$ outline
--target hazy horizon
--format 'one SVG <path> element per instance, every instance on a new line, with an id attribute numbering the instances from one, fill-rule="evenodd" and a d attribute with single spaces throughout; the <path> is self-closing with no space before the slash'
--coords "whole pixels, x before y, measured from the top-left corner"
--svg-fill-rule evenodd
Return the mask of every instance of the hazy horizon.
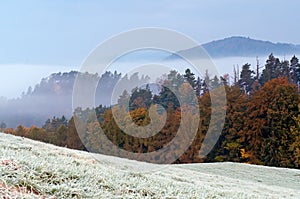
<path id="1" fill-rule="evenodd" d="M 255 39 L 274 42 L 300 44 L 300 29 L 295 28 L 300 16 L 295 14 L 300 6 L 300 2 L 289 0 L 284 2 L 279 0 L 271 1 L 241 1 L 237 0 L 221 1 L 216 0 L 204 1 L 191 0 L 186 2 L 165 0 L 153 2 L 132 0 L 127 2 L 109 1 L 61 1 L 57 0 L 40 2 L 36 0 L 23 1 L 13 0 L 0 3 L 0 23 L 1 27 L 0 36 L 0 68 L 1 72 L 0 85 L 0 96 L 10 97 L 17 97 L 30 86 L 34 87 L 43 78 L 49 76 L 52 72 L 79 70 L 81 64 L 91 51 L 104 41 L 121 32 L 143 27 L 154 27 L 171 29 L 182 33 L 193 39 L 200 44 L 233 36 L 243 36 Z M 226 65 L 231 73 L 233 65 L 241 65 L 245 62 L 232 60 L 221 65 L 219 60 L 215 60 L 216 64 L 223 70 Z M 255 59 L 251 58 L 248 62 L 255 63 Z M 287 13 L 278 15 L 284 11 Z"/>
<path id="2" fill-rule="evenodd" d="M 33 87 L 40 82 L 42 79 L 47 77 L 54 73 L 62 72 L 69 72 L 73 70 L 78 71 L 80 70 L 80 67 L 70 66 L 50 66 L 28 65 L 0 65 L 0 69 L 2 73 L 7 74 L 0 79 L 0 97 L 4 97 L 8 99 L 16 98 L 21 97 L 22 92 L 26 93 L 29 86 Z M 231 77 L 230 82 L 234 81 L 233 80 L 233 66 L 238 67 L 239 65 L 240 71 L 242 66 L 247 63 L 251 64 L 251 69 L 255 71 L 256 63 L 256 57 L 227 57 L 223 58 L 211 58 L 216 67 L 220 75 L 229 74 Z M 112 72 L 116 70 L 123 75 L 128 72 L 132 66 L 138 64 L 143 65 L 143 62 L 124 62 L 123 63 L 117 62 L 111 66 L 108 70 Z M 177 68 L 180 73 L 183 73 L 185 69 L 189 67 L 188 65 L 177 64 Z M 263 56 L 259 58 L 260 67 L 264 65 L 266 60 L 267 60 L 267 56 Z M 285 59 L 290 60 L 293 55 L 278 56 L 274 55 L 281 60 Z M 160 75 L 156 73 L 155 77 L 159 77 Z M 22 82 L 17 79 L 21 79 L 24 78 Z M 169 67 L 173 66 L 171 63 Z M 25 78 L 23 77 L 29 77 L 31 78 Z"/>

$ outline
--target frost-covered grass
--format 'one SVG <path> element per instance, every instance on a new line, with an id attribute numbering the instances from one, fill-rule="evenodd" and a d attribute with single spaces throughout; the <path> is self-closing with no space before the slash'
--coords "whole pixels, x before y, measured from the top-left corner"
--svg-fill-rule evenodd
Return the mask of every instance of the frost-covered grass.
<path id="1" fill-rule="evenodd" d="M 300 170 L 267 167 L 234 163 L 224 163 L 177 165 L 156 165 L 107 156 L 91 154 L 86 152 L 72 150 L 17 137 L 0 133 L 0 192 L 1 198 L 124 198 L 300 198 Z M 92 157 L 97 156 L 97 161 Z M 145 173 L 145 168 L 150 169 Z"/>

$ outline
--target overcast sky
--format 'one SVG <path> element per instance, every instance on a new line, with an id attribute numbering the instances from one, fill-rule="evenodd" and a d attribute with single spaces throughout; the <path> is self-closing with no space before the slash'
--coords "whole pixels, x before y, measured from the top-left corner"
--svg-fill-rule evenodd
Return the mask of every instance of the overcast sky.
<path id="1" fill-rule="evenodd" d="M 46 1 L 36 0 L 17 1 L 12 0 L 8 1 L 1 1 L 0 6 L 0 64 L 3 76 L 9 77 L 8 65 L 39 65 L 45 69 L 59 70 L 59 66 L 78 68 L 91 50 L 104 40 L 114 35 L 134 28 L 145 27 L 159 27 L 172 29 L 183 33 L 202 43 L 231 36 L 246 36 L 256 39 L 267 40 L 275 42 L 282 42 L 300 44 L 300 30 L 299 26 L 300 16 L 299 12 L 300 1 L 294 0 L 242 0 L 209 0 L 205 1 L 197 0 L 184 1 L 176 0 L 128 0 L 124 1 L 110 0 L 105 1 L 91 0 L 50 0 Z"/>
<path id="2" fill-rule="evenodd" d="M 169 28 L 182 32 L 193 38 L 200 43 L 235 35 L 239 35 L 276 42 L 283 42 L 300 44 L 300 30 L 299 26 L 300 16 L 299 12 L 300 1 L 284 0 L 268 0 L 264 1 L 254 0 L 243 1 L 239 0 L 210 0 L 204 1 L 196 0 L 192 1 L 168 0 L 151 1 L 143 0 L 134 0 L 118 1 L 114 0 L 100 1 L 83 0 L 79 1 L 73 0 L 52 0 L 44 1 L 36 0 L 2 1 L 0 5 L 0 64 L 30 64 L 53 65 L 79 65 L 86 56 L 97 44 L 111 36 L 130 29 L 139 27 L 150 26 Z"/>

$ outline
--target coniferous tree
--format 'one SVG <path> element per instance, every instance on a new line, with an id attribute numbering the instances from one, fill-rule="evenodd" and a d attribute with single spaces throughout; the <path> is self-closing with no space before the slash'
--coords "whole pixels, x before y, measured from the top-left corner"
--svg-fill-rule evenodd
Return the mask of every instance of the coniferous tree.
<path id="1" fill-rule="evenodd" d="M 294 55 L 290 61 L 290 78 L 292 83 L 297 84 L 300 80 L 300 68 L 299 59 Z"/>
<path id="2" fill-rule="evenodd" d="M 240 76 L 240 78 L 238 82 L 242 90 L 246 93 L 250 92 L 251 88 L 252 85 L 254 81 L 254 76 L 253 78 L 254 71 L 250 70 L 250 67 L 251 65 L 247 63 L 242 66 L 242 70 Z"/>
<path id="3" fill-rule="evenodd" d="M 211 87 L 212 89 L 216 88 L 220 85 L 220 81 L 218 77 L 217 76 L 216 74 L 213 79 L 211 81 Z"/>
<path id="4" fill-rule="evenodd" d="M 132 90 L 131 96 L 129 102 L 129 106 L 130 110 L 132 110 L 143 107 L 144 108 L 149 108 L 152 103 L 152 93 L 150 89 L 149 84 L 147 84 L 145 89 L 141 88 L 136 88 Z"/>
<path id="5" fill-rule="evenodd" d="M 172 70 L 167 76 L 167 78 L 163 80 L 161 91 L 160 91 L 158 99 L 156 101 L 160 104 L 166 109 L 169 107 L 169 103 L 172 103 L 173 105 L 172 107 L 175 109 L 181 106 L 176 96 L 177 95 L 179 95 L 179 91 L 178 90 L 180 87 L 184 82 L 184 77 L 176 71 L 174 70 Z"/>
<path id="6" fill-rule="evenodd" d="M 203 93 L 209 92 L 209 91 L 211 88 L 210 76 L 209 75 L 208 70 L 206 70 L 205 73 L 203 84 Z"/>
<path id="7" fill-rule="evenodd" d="M 275 56 L 271 53 L 269 56 L 268 60 L 266 62 L 265 67 L 260 78 L 260 82 L 262 86 L 264 84 L 268 81 L 277 77 L 279 77 L 280 73 L 280 62 L 278 58 L 274 57 Z"/>
<path id="8" fill-rule="evenodd" d="M 121 106 L 126 106 L 124 105 L 128 106 L 129 104 L 130 95 L 129 94 L 127 91 L 128 90 L 124 90 L 122 94 L 119 98 L 118 101 L 118 105 Z"/>
<path id="9" fill-rule="evenodd" d="M 279 77 L 284 77 L 291 81 L 290 74 L 290 69 L 289 62 L 286 60 L 285 60 L 281 62 L 280 65 L 280 73 Z"/>
<path id="10" fill-rule="evenodd" d="M 201 77 L 198 77 L 196 82 L 196 86 L 195 91 L 196 89 L 196 95 L 199 96 L 201 95 L 201 91 L 202 87 L 201 89 L 202 81 L 200 78 Z"/>
<path id="11" fill-rule="evenodd" d="M 197 88 L 196 87 L 196 79 L 194 73 L 192 73 L 190 69 L 186 69 L 185 72 L 185 74 L 183 75 L 185 79 L 185 81 L 186 81 L 190 84 L 193 89 Z"/>

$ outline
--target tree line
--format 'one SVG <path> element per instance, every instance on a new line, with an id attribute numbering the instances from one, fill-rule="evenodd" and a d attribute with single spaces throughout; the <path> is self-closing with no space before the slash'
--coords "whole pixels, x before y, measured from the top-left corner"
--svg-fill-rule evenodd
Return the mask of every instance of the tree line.
<path id="1" fill-rule="evenodd" d="M 174 163 L 210 162 L 223 161 L 243 162 L 248 163 L 282 167 L 300 168 L 300 117 L 299 113 L 300 101 L 299 95 L 300 69 L 299 59 L 295 56 L 289 61 L 281 61 L 271 54 L 265 64 L 261 74 L 258 74 L 251 70 L 249 63 L 242 66 L 241 74 L 235 74 L 233 83 L 229 85 L 229 79 L 227 75 L 210 77 L 208 72 L 202 77 L 196 77 L 190 69 L 186 69 L 184 75 L 176 71 L 171 71 L 159 82 L 162 86 L 159 93 L 153 94 L 149 85 L 143 88 L 138 87 L 129 92 L 125 90 L 119 98 L 118 105 L 108 107 L 101 105 L 93 109 L 77 109 L 75 114 L 68 122 L 65 117 L 48 119 L 42 128 L 35 127 L 27 128 L 20 125 L 15 129 L 5 128 L 4 132 L 71 148 L 102 153 L 101 144 L 105 145 L 101 140 L 99 125 L 106 136 L 115 146 L 134 153 L 146 153 L 158 150 L 164 147 L 175 137 L 182 120 L 182 113 L 188 108 L 194 108 L 188 104 L 181 104 L 175 95 L 179 93 L 183 98 L 192 99 L 191 92 L 196 93 L 196 99 L 199 106 L 200 119 L 197 133 L 189 147 Z M 166 121 L 162 129 L 156 134 L 147 138 L 137 138 L 124 132 L 120 129 L 113 116 L 113 111 L 119 113 L 121 120 L 125 122 L 131 119 L 137 126 L 145 126 L 150 123 L 149 106 L 159 104 L 166 110 Z M 198 156 L 210 124 L 213 129 L 218 121 L 211 122 L 212 105 L 211 96 L 217 96 L 224 87 L 227 101 L 225 107 L 218 106 L 218 100 L 215 100 L 219 111 L 225 110 L 226 114 L 224 126 L 220 136 L 212 151 L 205 158 Z M 75 126 L 76 117 L 86 117 L 88 122 L 81 127 L 85 130 L 86 134 L 79 138 Z M 163 116 L 158 109 L 153 120 L 163 121 Z M 129 109 L 130 116 L 122 114 L 122 109 Z M 95 112 L 98 120 L 90 120 Z M 196 114 L 190 116 L 189 120 L 196 119 Z M 106 147 L 106 153 L 110 154 L 110 150 Z M 128 101 L 130 106 L 125 106 Z"/>

